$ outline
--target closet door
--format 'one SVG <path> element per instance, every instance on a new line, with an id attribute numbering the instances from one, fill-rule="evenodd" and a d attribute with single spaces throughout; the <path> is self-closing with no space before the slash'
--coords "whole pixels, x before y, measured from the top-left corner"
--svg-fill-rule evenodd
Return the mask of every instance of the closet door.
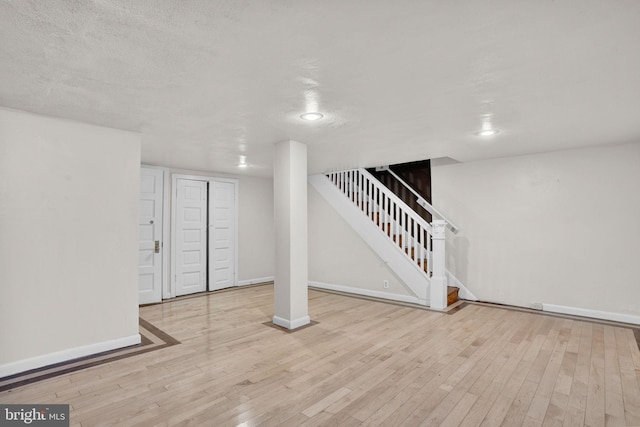
<path id="1" fill-rule="evenodd" d="M 209 199 L 209 290 L 217 290 L 237 285 L 235 276 L 236 266 L 236 205 L 235 196 L 237 183 L 230 181 L 215 181 L 210 182 Z"/>
<path id="2" fill-rule="evenodd" d="M 175 261 L 176 292 L 177 296 L 206 291 L 207 251 L 206 225 L 207 217 L 207 182 L 185 179 L 177 179 L 176 186 L 176 210 L 177 216 L 175 225 L 176 229 L 175 237 L 176 237 L 175 247 L 176 263 Z"/>

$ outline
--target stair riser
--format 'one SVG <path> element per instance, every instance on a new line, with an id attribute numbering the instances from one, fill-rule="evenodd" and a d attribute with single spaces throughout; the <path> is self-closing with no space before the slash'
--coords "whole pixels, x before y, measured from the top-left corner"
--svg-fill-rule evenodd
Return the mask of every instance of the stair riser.
<path id="1" fill-rule="evenodd" d="M 450 305 L 458 301 L 458 295 L 459 289 L 454 287 L 448 287 L 447 290 L 448 291 L 447 298 L 447 305 Z"/>

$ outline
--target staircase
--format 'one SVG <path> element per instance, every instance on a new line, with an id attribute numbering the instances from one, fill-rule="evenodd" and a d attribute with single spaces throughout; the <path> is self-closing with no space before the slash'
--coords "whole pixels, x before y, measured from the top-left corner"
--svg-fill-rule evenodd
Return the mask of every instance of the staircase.
<path id="1" fill-rule="evenodd" d="M 311 176 L 308 180 L 319 192 L 341 215 L 398 276 L 408 290 L 416 296 L 418 302 L 436 309 L 442 309 L 458 300 L 458 287 L 448 287 L 445 267 L 444 244 L 446 221 L 439 219 L 429 223 L 380 182 L 364 168 L 343 171 Z"/>
<path id="2" fill-rule="evenodd" d="M 379 181 L 387 187 L 413 210 L 429 223 L 433 220 L 432 215 L 422 206 L 418 203 L 418 199 L 415 194 L 417 193 L 426 202 L 431 203 L 431 169 L 430 160 L 422 160 L 420 161 L 410 162 L 397 165 L 392 165 L 365 169 L 370 173 Z M 406 186 L 395 177 L 399 177 L 409 186 Z"/>

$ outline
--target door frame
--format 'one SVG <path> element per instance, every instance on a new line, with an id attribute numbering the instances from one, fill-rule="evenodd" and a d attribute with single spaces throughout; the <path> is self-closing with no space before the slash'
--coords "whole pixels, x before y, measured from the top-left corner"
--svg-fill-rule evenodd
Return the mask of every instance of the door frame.
<path id="1" fill-rule="evenodd" d="M 235 259 L 234 266 L 234 276 L 233 287 L 238 287 L 238 211 L 239 179 L 210 176 L 193 175 L 174 173 L 171 176 L 171 186 L 170 190 L 171 202 L 171 217 L 170 221 L 171 247 L 171 272 L 168 282 L 168 288 L 163 295 L 168 295 L 165 299 L 176 297 L 176 267 L 175 263 L 176 259 L 175 248 L 175 237 L 177 213 L 177 199 L 176 195 L 178 179 L 186 179 L 200 181 L 204 181 L 208 183 L 216 181 L 234 183 L 234 205 L 235 225 L 234 236 L 235 242 L 234 255 Z M 207 270 L 209 265 L 209 228 L 207 225 Z M 207 274 L 207 283 L 206 292 L 209 292 L 209 278 Z M 209 206 L 209 196 L 207 191 L 207 210 Z"/>
<path id="2" fill-rule="evenodd" d="M 169 258 L 167 249 L 167 245 L 169 233 L 169 169 L 165 167 L 145 164 L 141 164 L 140 167 L 161 170 L 163 175 L 162 214 L 162 232 L 161 251 L 162 249 L 161 264 L 161 299 L 167 299 L 168 297 L 165 291 L 169 276 Z"/>

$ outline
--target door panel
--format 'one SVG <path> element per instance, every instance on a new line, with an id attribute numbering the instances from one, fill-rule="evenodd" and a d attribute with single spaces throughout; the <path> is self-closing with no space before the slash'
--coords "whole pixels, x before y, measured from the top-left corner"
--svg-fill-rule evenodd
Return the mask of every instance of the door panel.
<path id="1" fill-rule="evenodd" d="M 202 181 L 183 179 L 176 179 L 176 234 L 175 250 L 176 258 L 176 296 L 206 291 L 206 284 L 207 238 L 206 240 L 207 183 Z"/>
<path id="2" fill-rule="evenodd" d="M 147 168 L 142 167 L 140 174 L 139 223 L 139 303 L 144 304 L 160 302 L 162 289 L 162 258 L 161 254 L 162 246 L 162 227 L 163 171 L 159 169 Z M 158 241 L 159 251 L 155 251 L 156 241 Z"/>
<path id="3" fill-rule="evenodd" d="M 234 182 L 218 181 L 212 181 L 210 185 L 209 202 L 209 235 L 210 239 L 209 270 L 209 290 L 216 290 L 236 285 L 235 268 L 235 235 L 235 220 L 236 216 L 235 207 L 235 194 L 236 190 Z"/>

